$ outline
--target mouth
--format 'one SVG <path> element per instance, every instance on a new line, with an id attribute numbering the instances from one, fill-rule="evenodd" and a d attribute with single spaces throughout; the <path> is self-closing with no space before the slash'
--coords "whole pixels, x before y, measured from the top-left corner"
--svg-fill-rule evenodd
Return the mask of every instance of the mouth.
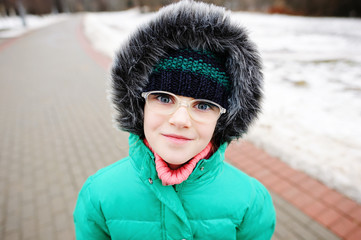
<path id="1" fill-rule="evenodd" d="M 184 136 L 173 134 L 162 134 L 163 136 L 172 142 L 180 144 L 178 143 L 185 143 L 190 141 L 193 139 Z"/>

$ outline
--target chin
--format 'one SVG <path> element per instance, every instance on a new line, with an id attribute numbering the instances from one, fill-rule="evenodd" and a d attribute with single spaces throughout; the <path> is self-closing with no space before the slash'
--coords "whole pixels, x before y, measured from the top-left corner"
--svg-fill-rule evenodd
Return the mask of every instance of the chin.
<path id="1" fill-rule="evenodd" d="M 169 158 L 167 157 L 162 159 L 169 164 L 177 165 L 181 165 L 189 161 L 192 157 L 188 159 L 189 158 L 183 159 L 185 158 L 179 159 Z"/>

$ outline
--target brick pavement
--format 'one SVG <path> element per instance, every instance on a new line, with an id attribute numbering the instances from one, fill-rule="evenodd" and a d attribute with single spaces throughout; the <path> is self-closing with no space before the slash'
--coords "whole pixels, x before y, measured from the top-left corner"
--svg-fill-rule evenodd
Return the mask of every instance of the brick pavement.
<path id="1" fill-rule="evenodd" d="M 292 212 L 303 213 L 302 220 L 298 222 L 304 226 L 308 226 L 310 232 L 315 230 L 313 228 L 314 224 L 311 219 L 328 230 L 327 235 L 332 232 L 341 239 L 356 240 L 361 240 L 361 205 L 341 194 L 329 188 L 323 184 L 304 173 L 296 170 L 276 158 L 272 157 L 265 152 L 246 141 L 241 141 L 232 143 L 227 150 L 226 155 L 228 161 L 245 172 L 261 181 L 273 194 L 278 200 L 294 205 Z M 284 216 L 279 216 L 279 222 L 283 222 L 287 225 L 290 225 L 290 221 L 286 222 Z M 322 233 L 322 237 L 315 239 L 332 239 Z M 291 227 L 292 230 L 302 234 L 296 227 Z M 319 229 L 313 234 L 317 236 Z M 282 207 L 276 202 L 276 207 Z M 309 236 L 304 239 L 312 239 Z M 296 218 L 296 221 L 301 219 Z"/>
<path id="2" fill-rule="evenodd" d="M 70 20 L 35 31 L 10 43 L 2 41 L 0 45 L 0 113 L 0 134 L 2 138 L 0 142 L 0 239 L 74 239 L 74 229 L 72 219 L 72 213 L 78 192 L 86 178 L 97 170 L 127 155 L 127 134 L 112 129 L 109 104 L 106 99 L 106 80 L 109 76 L 103 66 L 109 66 L 105 59 L 92 51 L 79 29 L 81 18 L 75 17 Z M 282 186 L 272 190 L 272 183 L 270 187 L 276 205 L 278 222 L 274 239 L 338 239 L 334 234 L 305 214 L 282 197 Z M 246 143 L 240 147 L 234 144 L 227 153 L 227 158 L 236 165 L 241 163 L 239 149 L 246 148 L 242 155 L 262 159 L 265 153 Z M 339 236 L 347 223 L 334 220 L 329 226 L 337 226 Z M 355 209 L 344 203 L 343 209 Z M 357 234 L 357 229 L 351 226 L 352 231 Z M 337 215 L 330 213 L 323 218 Z M 354 212 L 351 216 L 359 216 L 358 212 Z M 342 213 L 340 209 L 335 212 Z M 270 171 L 274 171 L 261 165 Z"/>
<path id="3" fill-rule="evenodd" d="M 111 125 L 110 108 L 106 99 L 105 86 L 106 72 L 85 53 L 79 42 L 76 34 L 80 19 L 76 18 L 56 25 L 32 32 L 1 49 L 0 56 L 0 70 L 1 74 L 0 87 L 0 139 L 0 239 L 74 239 L 72 213 L 78 191 L 87 177 L 98 169 L 111 163 L 125 155 L 126 151 L 119 147 L 124 145 L 124 134 L 116 132 Z"/>

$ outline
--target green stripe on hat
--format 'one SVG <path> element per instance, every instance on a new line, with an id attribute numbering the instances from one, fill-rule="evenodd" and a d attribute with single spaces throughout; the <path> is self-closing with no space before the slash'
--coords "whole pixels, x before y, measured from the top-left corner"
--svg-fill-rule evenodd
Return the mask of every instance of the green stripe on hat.
<path id="1" fill-rule="evenodd" d="M 176 57 L 170 57 L 162 60 L 157 64 L 153 70 L 155 73 L 168 70 L 178 70 L 186 72 L 191 72 L 198 75 L 205 75 L 209 77 L 215 81 L 220 83 L 227 88 L 229 87 L 229 78 L 225 72 L 219 70 L 218 68 L 214 67 L 210 64 L 204 63 L 202 59 L 196 60 L 191 57 L 187 58 L 181 56 Z"/>

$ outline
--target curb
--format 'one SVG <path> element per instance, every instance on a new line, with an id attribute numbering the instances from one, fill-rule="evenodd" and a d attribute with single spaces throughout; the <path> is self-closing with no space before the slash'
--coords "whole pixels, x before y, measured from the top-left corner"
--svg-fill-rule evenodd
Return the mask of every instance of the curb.
<path id="1" fill-rule="evenodd" d="M 96 63 L 100 65 L 103 69 L 108 70 L 109 70 L 112 62 L 111 58 L 106 56 L 93 48 L 91 43 L 85 34 L 84 17 L 82 17 L 81 22 L 77 31 L 77 36 L 81 45 L 90 56 L 90 57 L 96 61 Z"/>

